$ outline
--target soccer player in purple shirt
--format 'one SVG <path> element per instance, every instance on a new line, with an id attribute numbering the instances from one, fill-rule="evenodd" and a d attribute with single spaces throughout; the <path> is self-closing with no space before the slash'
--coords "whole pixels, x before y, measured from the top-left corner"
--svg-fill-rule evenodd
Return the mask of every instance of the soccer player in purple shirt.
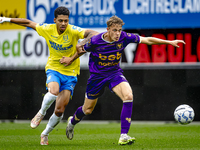
<path id="1" fill-rule="evenodd" d="M 68 121 L 66 131 L 67 138 L 71 140 L 73 137 L 74 130 L 74 126 L 83 119 L 84 116 L 91 114 L 94 109 L 98 99 L 103 93 L 106 86 L 117 95 L 120 97 L 123 102 L 123 105 L 121 113 L 121 135 L 118 144 L 123 145 L 131 144 L 135 142 L 135 138 L 127 135 L 131 124 L 131 120 L 133 100 L 133 95 L 131 87 L 126 79 L 123 75 L 122 70 L 119 65 L 120 60 L 124 49 L 129 43 L 144 43 L 149 45 L 156 44 L 170 44 L 176 47 L 179 47 L 177 43 L 181 43 L 185 44 L 185 42 L 181 40 L 176 40 L 170 41 L 152 37 L 142 37 L 138 35 L 131 33 L 127 33 L 121 30 L 124 23 L 121 19 L 116 16 L 112 16 L 107 22 L 107 32 L 101 33 L 92 37 L 87 43 L 83 45 L 80 42 L 77 46 L 77 51 L 79 51 L 79 54 L 86 52 L 90 52 L 89 65 L 90 77 L 87 84 L 85 100 L 83 106 L 79 107 L 76 111 L 74 115 L 68 118 Z"/>

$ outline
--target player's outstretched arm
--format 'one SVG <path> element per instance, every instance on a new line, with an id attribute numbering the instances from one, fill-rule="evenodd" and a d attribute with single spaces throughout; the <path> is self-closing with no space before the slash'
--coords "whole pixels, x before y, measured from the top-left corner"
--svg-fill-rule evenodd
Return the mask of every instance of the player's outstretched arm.
<path id="1" fill-rule="evenodd" d="M 29 27 L 35 30 L 36 30 L 36 25 L 38 24 L 30 20 L 23 18 L 14 18 L 0 17 L 0 23 L 7 22 L 16 23 L 14 24 L 20 25 L 25 27 Z"/>
<path id="2" fill-rule="evenodd" d="M 158 38 L 152 37 L 142 37 L 140 36 L 141 43 L 148 44 L 149 45 L 158 44 L 156 45 L 161 44 L 169 44 L 175 47 L 179 47 L 178 44 L 179 43 L 183 43 L 184 44 L 186 43 L 182 40 L 171 40 L 173 41 L 167 40 L 163 40 Z"/>

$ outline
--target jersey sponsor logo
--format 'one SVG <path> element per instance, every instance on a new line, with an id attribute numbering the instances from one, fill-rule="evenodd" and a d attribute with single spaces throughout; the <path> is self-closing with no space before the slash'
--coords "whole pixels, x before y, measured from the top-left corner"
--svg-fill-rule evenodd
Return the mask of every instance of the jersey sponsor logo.
<path id="1" fill-rule="evenodd" d="M 98 62 L 98 65 L 105 66 L 114 66 L 119 64 L 119 61 L 116 62 L 116 60 L 120 60 L 122 54 L 118 52 L 117 52 L 115 56 L 114 54 L 110 55 L 106 56 L 106 55 L 99 54 L 99 58 L 103 61 L 104 61 L 104 62 L 100 62 L 102 61 Z M 110 62 L 111 60 L 113 62 Z M 105 61 L 110 61 L 108 62 Z"/>
<path id="2" fill-rule="evenodd" d="M 105 66 L 114 66 L 119 64 L 119 60 L 118 62 L 98 62 L 98 65 Z"/>
<path id="3" fill-rule="evenodd" d="M 119 60 L 121 57 L 121 53 L 117 52 L 116 55 L 112 55 L 114 54 L 110 55 L 106 56 L 106 55 L 99 54 L 99 58 L 102 60 L 111 60 L 109 61 Z"/>
<path id="4" fill-rule="evenodd" d="M 63 45 L 62 44 L 58 44 L 54 42 L 49 40 L 49 44 L 50 43 L 52 48 L 59 51 L 63 51 L 71 49 L 73 47 L 72 43 L 71 45 L 67 47 L 63 47 Z"/>

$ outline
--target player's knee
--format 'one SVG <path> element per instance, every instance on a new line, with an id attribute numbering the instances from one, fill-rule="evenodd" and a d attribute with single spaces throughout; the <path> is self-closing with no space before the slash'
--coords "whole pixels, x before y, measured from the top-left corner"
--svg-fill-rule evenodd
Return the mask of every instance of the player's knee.
<path id="1" fill-rule="evenodd" d="M 49 92 L 54 95 L 57 96 L 59 93 L 59 91 L 57 90 L 50 90 Z"/>
<path id="2" fill-rule="evenodd" d="M 124 96 L 124 100 L 133 100 L 133 95 L 131 91 L 130 93 L 129 93 Z"/>
<path id="3" fill-rule="evenodd" d="M 64 111 L 65 110 L 59 109 L 55 109 L 55 112 L 56 116 L 61 117 L 63 115 Z"/>
<path id="4" fill-rule="evenodd" d="M 91 109 L 88 109 L 84 110 L 84 112 L 85 115 L 90 115 L 91 114 L 93 110 Z"/>

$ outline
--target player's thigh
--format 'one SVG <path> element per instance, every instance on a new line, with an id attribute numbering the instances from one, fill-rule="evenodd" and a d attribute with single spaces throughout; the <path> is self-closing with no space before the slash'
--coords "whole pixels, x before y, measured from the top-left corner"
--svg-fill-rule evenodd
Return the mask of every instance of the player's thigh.
<path id="1" fill-rule="evenodd" d="M 52 70 L 48 69 L 46 72 L 47 78 L 46 82 L 47 88 L 49 92 L 55 95 L 58 95 L 59 94 L 60 84 L 60 77 L 59 79 L 60 74 L 59 72 Z"/>
<path id="2" fill-rule="evenodd" d="M 58 96 L 56 100 L 56 109 L 63 109 L 61 110 L 65 109 L 65 108 L 69 102 L 71 94 L 72 93 L 68 90 L 65 90 L 61 91 L 58 95 Z"/>
<path id="3" fill-rule="evenodd" d="M 95 107 L 97 102 L 98 98 L 94 99 L 90 99 L 86 98 L 85 99 L 83 107 L 83 110 L 86 115 L 89 114 L 91 114 Z"/>
<path id="4" fill-rule="evenodd" d="M 113 90 L 116 94 L 117 95 L 124 101 L 125 100 L 132 100 L 133 98 L 132 90 L 130 84 L 127 82 L 122 82 L 120 83 L 114 87 L 113 87 L 112 91 Z"/>
<path id="5" fill-rule="evenodd" d="M 51 94 L 58 95 L 59 93 L 59 86 L 58 82 L 49 82 L 47 85 L 48 90 Z"/>

